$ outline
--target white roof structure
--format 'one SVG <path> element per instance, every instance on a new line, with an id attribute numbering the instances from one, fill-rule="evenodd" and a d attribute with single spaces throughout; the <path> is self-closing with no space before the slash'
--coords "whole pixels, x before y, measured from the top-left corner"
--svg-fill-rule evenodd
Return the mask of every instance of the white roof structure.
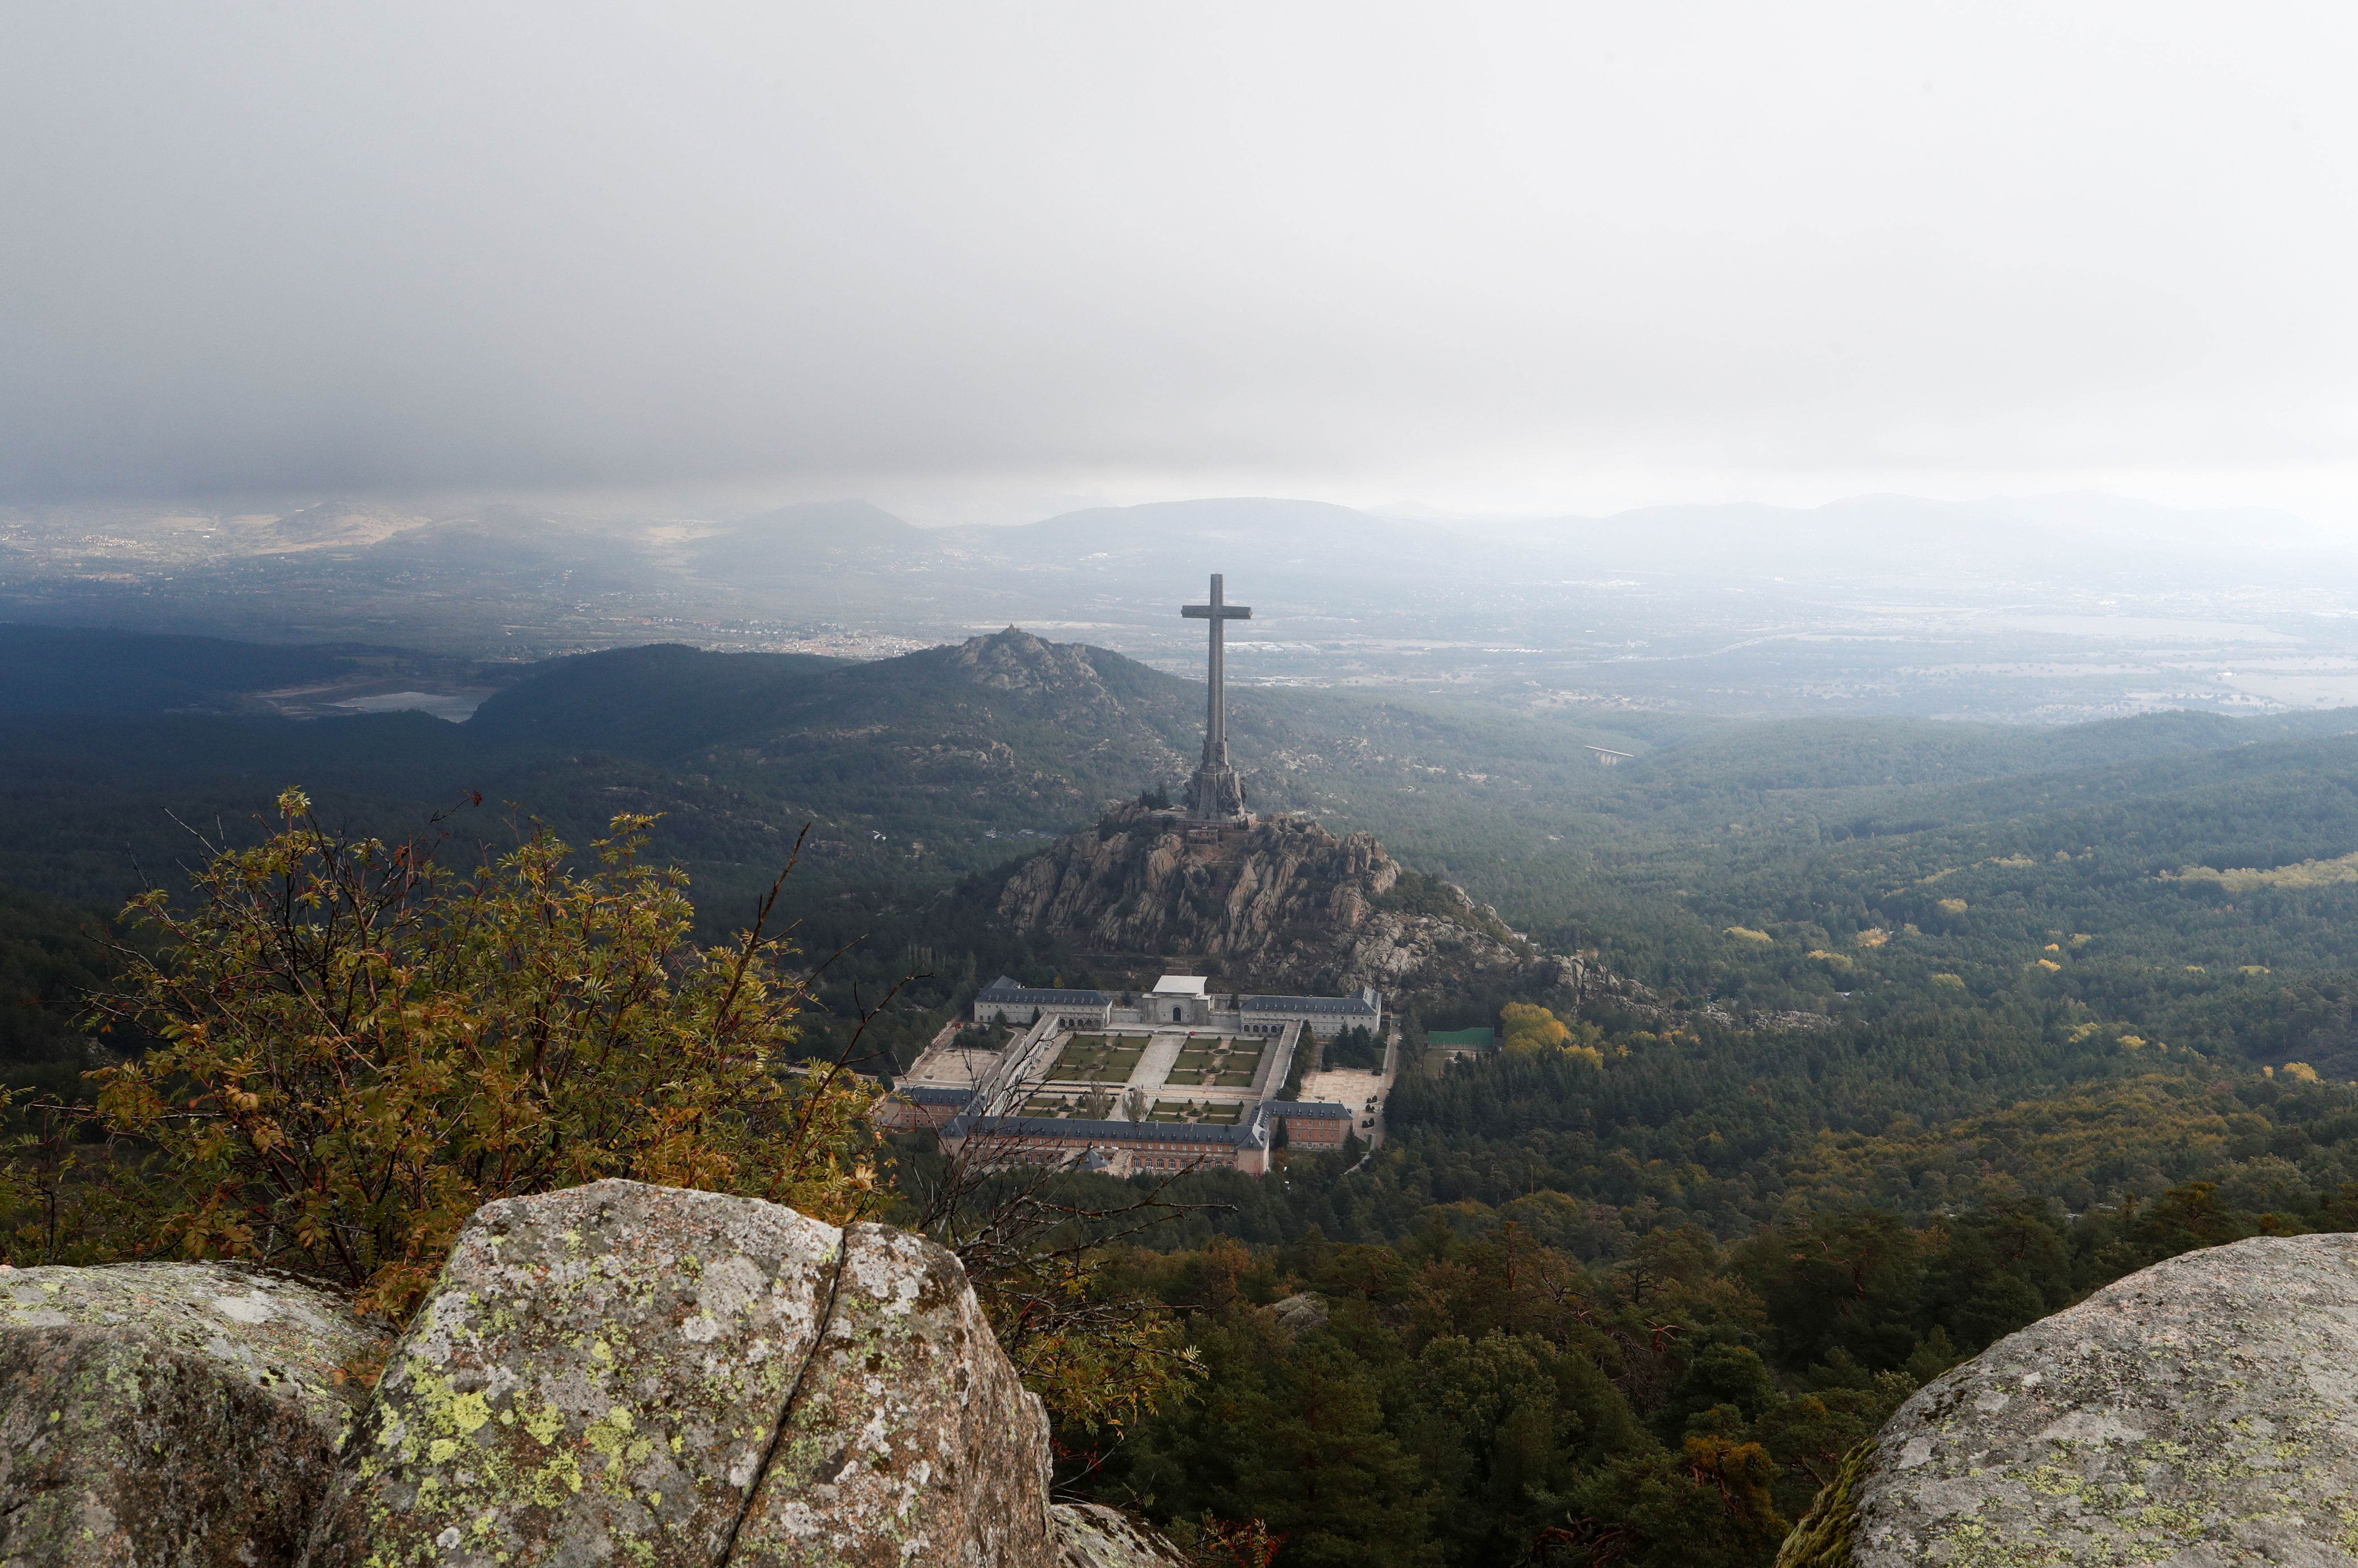
<path id="1" fill-rule="evenodd" d="M 1207 980 L 1202 977 L 1173 975 L 1164 975 L 1157 980 L 1152 995 L 1183 995 L 1201 998 L 1206 994 Z"/>

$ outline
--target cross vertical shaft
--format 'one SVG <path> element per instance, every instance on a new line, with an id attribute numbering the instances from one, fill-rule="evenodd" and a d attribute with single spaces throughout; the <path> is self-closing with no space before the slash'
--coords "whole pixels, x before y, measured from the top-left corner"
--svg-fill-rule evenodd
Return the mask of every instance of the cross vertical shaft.
<path id="1" fill-rule="evenodd" d="M 1209 654 L 1206 737 L 1202 759 L 1189 790 L 1190 815 L 1200 820 L 1234 820 L 1245 816 L 1241 784 L 1229 762 L 1225 729 L 1224 630 L 1226 621 L 1251 618 L 1251 608 L 1226 603 L 1223 574 L 1211 574 L 1209 603 L 1182 606 L 1182 616 L 1208 620 Z"/>
<path id="2" fill-rule="evenodd" d="M 1225 673 L 1224 669 L 1225 631 L 1224 574 L 1211 575 L 1208 606 L 1209 670 L 1205 762 L 1225 764 L 1228 762 L 1225 732 Z"/>

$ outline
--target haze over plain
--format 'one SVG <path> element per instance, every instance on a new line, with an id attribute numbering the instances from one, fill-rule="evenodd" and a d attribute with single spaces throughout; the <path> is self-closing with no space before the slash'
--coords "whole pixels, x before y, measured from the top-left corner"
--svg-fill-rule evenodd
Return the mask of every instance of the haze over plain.
<path id="1" fill-rule="evenodd" d="M 1844 705 L 2041 719 L 2189 702 L 2307 707 L 2344 697 L 2353 539 L 2352 215 L 2358 131 L 2338 81 L 2357 24 L 2337 7 L 1984 7 L 1953 15 L 1852 7 L 1200 7 L 1181 18 L 1106 8 L 555 6 L 156 10 L 7 6 L 0 170 L 27 243 L 1 257 L 0 500 L 11 501 L 0 585 L 16 616 L 538 653 L 649 637 L 884 651 L 1011 620 L 1176 660 L 1165 604 L 1218 566 L 1280 615 L 1257 628 L 1278 678 L 1358 679 L 1378 643 L 1541 650 L 1580 678 L 1492 667 L 1498 679 L 1758 712 Z M 1877 656 L 1678 691 L 1595 665 L 1800 638 Z M 1175 529 L 1090 508 L 1221 496 L 1304 496 L 1395 523 L 1282 506 Z M 2006 682 L 2060 658 L 2115 673 L 1954 702 L 1903 671 L 1963 665 Z M 778 506 L 854 497 L 925 530 L 875 527 L 743 536 Z M 354 531 L 271 522 L 321 508 L 391 518 Z M 994 542 L 968 530 L 1078 516 Z M 2263 688 L 2217 678 L 2273 656 Z M 1336 643 L 1352 657 L 1280 667 Z"/>

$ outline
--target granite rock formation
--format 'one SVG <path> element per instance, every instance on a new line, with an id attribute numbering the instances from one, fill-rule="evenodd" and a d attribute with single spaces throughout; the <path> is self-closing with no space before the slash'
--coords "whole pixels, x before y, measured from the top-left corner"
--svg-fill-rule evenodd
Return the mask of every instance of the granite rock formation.
<path id="1" fill-rule="evenodd" d="M 1135 1521 L 1111 1509 L 1094 1504 L 1059 1505 L 1052 1509 L 1058 1547 L 1055 1568 L 1183 1568 L 1182 1559 L 1169 1541 L 1141 1528 Z"/>
<path id="2" fill-rule="evenodd" d="M 319 1568 L 427 1559 L 456 1568 L 609 1561 L 625 1541 L 646 1568 L 770 1564 L 1040 1563 L 1050 1554 L 1045 1416 L 997 1347 L 955 1258 L 933 1243 L 875 1225 L 838 1229 L 759 1200 L 609 1180 L 562 1192 L 487 1205 L 471 1219 L 420 1313 L 395 1347 L 377 1395 L 353 1434 L 309 1559 Z"/>
<path id="3" fill-rule="evenodd" d="M 734 1563 L 900 1565 L 911 1562 L 1029 1564 L 1051 1556 L 1055 1526 L 1049 1511 L 1050 1456 L 1047 1417 L 999 1346 L 954 1254 L 923 1238 L 879 1225 L 855 1224 L 842 1232 L 841 1262 L 824 1327 L 784 1416 L 774 1456 L 753 1498 L 730 1561 Z"/>
<path id="4" fill-rule="evenodd" d="M 1107 684 L 1093 660 L 1098 652 L 1084 644 L 1051 643 L 1011 626 L 1001 633 L 973 638 L 943 653 L 945 669 L 987 691 L 1051 700 L 1061 722 L 1087 730 L 1097 730 L 1130 720 L 1130 711 Z M 1170 756 L 1174 763 L 1184 762 L 1174 751 Z"/>
<path id="5" fill-rule="evenodd" d="M 998 896 L 996 917 L 1012 927 L 1046 930 L 1094 952 L 1220 960 L 1221 972 L 1262 991 L 1349 991 L 1367 985 L 1393 993 L 1476 977 L 1506 979 L 1577 992 L 1584 976 L 1578 959 L 1542 953 L 1508 930 L 1494 913 L 1446 884 L 1418 906 L 1393 895 L 1403 871 L 1368 832 L 1339 837 L 1306 817 L 1268 816 L 1245 828 L 1190 832 L 1170 813 L 1127 805 L 1111 810 L 1097 828 L 1066 837 L 1015 869 Z"/>
<path id="6" fill-rule="evenodd" d="M 85 1564 L 172 1564 L 176 1568 L 233 1568 L 294 1563 L 332 1474 L 338 1445 L 367 1389 L 356 1372 L 373 1361 L 387 1336 L 353 1319 L 336 1298 L 270 1272 L 205 1263 L 146 1263 L 96 1269 L 52 1267 L 0 1270 L 0 1564 L 12 1568 L 77 1568 Z"/>
<path id="7" fill-rule="evenodd" d="M 777 1206 L 717 1195 L 611 1181 L 485 1206 L 469 1224 L 426 1305 L 396 1342 L 353 1318 L 336 1298 L 268 1272 L 200 1263 L 0 1271 L 0 1568 L 108 1563 L 144 1568 L 328 1568 L 331 1564 L 817 1564 L 1022 1568 L 1181 1568 L 1169 1546 L 1109 1509 L 1050 1506 L 1048 1424 L 992 1336 L 955 1257 L 925 1239 L 879 1226 L 828 1227 Z M 367 1372 L 384 1361 L 377 1392 L 363 1399 Z"/>
<path id="8" fill-rule="evenodd" d="M 1779 1568 L 1890 1568 L 1928 1563 L 1975 1568 L 2060 1563 L 2195 1568 L 2240 1563 L 2345 1564 L 2358 1554 L 2358 1235 L 2253 1239 L 2178 1257 L 2118 1281 L 2080 1303 L 2015 1334 L 1920 1389 L 1847 1464 L 1784 1545 Z"/>
<path id="9" fill-rule="evenodd" d="M 1302 1292 L 1284 1298 L 1274 1304 L 1271 1310 L 1284 1336 L 1290 1339 L 1327 1325 L 1330 1320 L 1331 1310 L 1324 1298 L 1313 1292 Z"/>

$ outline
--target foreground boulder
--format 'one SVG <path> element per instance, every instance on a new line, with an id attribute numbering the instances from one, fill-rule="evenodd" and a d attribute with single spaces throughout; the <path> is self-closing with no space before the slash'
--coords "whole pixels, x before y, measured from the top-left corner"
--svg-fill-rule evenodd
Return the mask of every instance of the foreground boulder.
<path id="1" fill-rule="evenodd" d="M 207 1263 L 0 1271 L 0 1568 L 108 1563 L 175 1568 L 430 1564 L 956 1564 L 968 1568 L 1180 1568 L 1169 1544 L 1104 1508 L 1049 1508 L 1047 1423 L 995 1341 L 954 1256 L 921 1238 L 871 1225 L 838 1230 L 770 1204 L 618 1181 L 487 1206 L 470 1223 L 427 1303 L 397 1344 L 352 1315 L 337 1298 L 269 1272 Z M 363 1405 L 367 1371 L 383 1362 L 383 1383 Z"/>
<path id="2" fill-rule="evenodd" d="M 8 1568 L 92 1564 L 238 1568 L 294 1563 L 335 1468 L 337 1445 L 366 1389 L 357 1373 L 380 1354 L 384 1337 L 352 1316 L 336 1298 L 272 1273 L 207 1263 L 146 1263 L 92 1269 L 53 1267 L 0 1270 L 0 1563 Z"/>
<path id="3" fill-rule="evenodd" d="M 611 1181 L 484 1206 L 471 1221 L 419 1315 L 394 1349 L 377 1396 L 353 1434 L 311 1550 L 316 1568 L 430 1562 L 456 1568 L 625 1562 L 660 1568 L 732 1564 L 1045 1564 L 1052 1560 L 1045 1416 L 996 1345 L 955 1257 L 932 1243 L 877 1225 L 838 1229 L 757 1200 Z"/>
<path id="4" fill-rule="evenodd" d="M 1001 1351 L 955 1256 L 933 1241 L 886 1227 L 859 1223 L 842 1232 L 841 1259 L 826 1325 L 784 1414 L 779 1443 L 737 1536 L 732 1563 L 1033 1564 L 1050 1558 L 1050 1453 L 1045 1411 Z"/>
<path id="5" fill-rule="evenodd" d="M 2165 1563 L 2174 1568 L 2244 1563 L 2341 1564 L 2358 1556 L 2358 1235 L 2255 1239 L 2181 1256 L 2132 1275 L 2006 1339 L 1920 1390 L 1846 1465 L 1783 1547 L 1779 1568 L 1898 1568 L 1901 1564 Z"/>

